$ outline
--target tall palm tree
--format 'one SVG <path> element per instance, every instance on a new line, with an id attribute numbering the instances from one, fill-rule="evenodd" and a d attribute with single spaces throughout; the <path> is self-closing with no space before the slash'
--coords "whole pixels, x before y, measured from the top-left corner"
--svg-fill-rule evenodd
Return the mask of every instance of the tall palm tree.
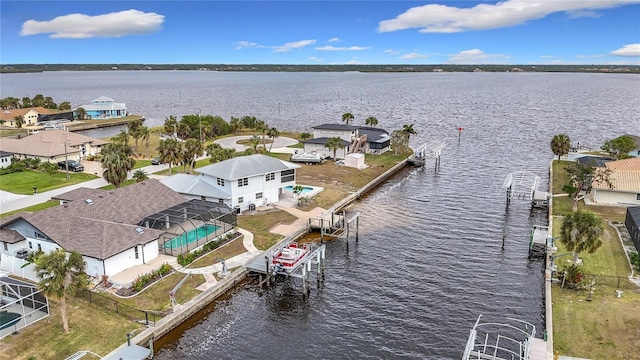
<path id="1" fill-rule="evenodd" d="M 561 234 L 560 241 L 564 244 L 568 251 L 574 251 L 574 265 L 578 260 L 578 256 L 579 252 L 587 251 L 589 253 L 594 253 L 602 244 L 600 237 L 604 231 L 604 226 L 602 220 L 592 212 L 583 210 L 578 210 L 564 217 L 561 227 Z"/>
<path id="2" fill-rule="evenodd" d="M 35 261 L 35 271 L 37 276 L 40 280 L 38 286 L 46 296 L 60 300 L 60 309 L 63 327 L 65 333 L 69 333 L 69 328 L 66 307 L 66 298 L 75 294 L 86 287 L 88 283 L 88 278 L 85 272 L 86 264 L 81 256 L 76 250 L 68 254 L 62 249 L 56 249 L 47 254 L 43 254 L 37 257 Z"/>
<path id="3" fill-rule="evenodd" d="M 300 135 L 300 137 L 303 141 L 308 139 L 312 137 L 312 136 L 313 135 L 308 132 L 302 132 Z"/>
<path id="4" fill-rule="evenodd" d="M 230 122 L 229 121 L 230 128 L 234 134 L 238 132 L 238 131 L 242 129 L 243 125 L 242 121 L 239 118 L 231 117 Z"/>
<path id="5" fill-rule="evenodd" d="M 255 125 L 255 127 L 256 131 L 262 134 L 262 142 L 263 148 L 267 149 L 266 148 L 265 134 L 268 130 L 269 128 L 267 124 L 262 120 L 256 120 Z"/>
<path id="6" fill-rule="evenodd" d="M 15 115 L 14 118 L 15 124 L 17 128 L 22 128 L 22 126 L 24 122 L 23 117 L 19 115 Z"/>
<path id="7" fill-rule="evenodd" d="M 132 170 L 136 160 L 131 157 L 133 153 L 129 145 L 121 143 L 110 143 L 103 146 L 101 153 L 102 155 L 101 162 L 103 169 L 103 178 L 113 185 L 117 188 L 127 179 L 128 172 Z"/>
<path id="8" fill-rule="evenodd" d="M 346 123 L 346 125 L 349 125 L 349 122 L 353 120 L 354 118 L 354 116 L 350 113 L 347 112 L 342 115 L 342 121 Z"/>
<path id="9" fill-rule="evenodd" d="M 402 132 L 406 138 L 408 145 L 411 134 L 412 135 L 416 135 L 417 133 L 413 128 L 414 123 L 409 125 L 405 124 L 403 127 Z"/>
<path id="10" fill-rule="evenodd" d="M 257 135 L 253 135 L 250 141 L 251 144 L 253 149 L 257 154 L 258 151 L 258 145 L 259 145 L 261 141 L 259 136 Z"/>
<path id="11" fill-rule="evenodd" d="M 182 158 L 184 166 L 184 173 L 188 164 L 190 172 L 194 170 L 195 164 L 195 158 L 203 154 L 203 147 L 202 142 L 198 139 L 192 139 L 194 138 L 186 140 L 184 144 L 184 150 L 182 154 Z"/>
<path id="12" fill-rule="evenodd" d="M 569 153 L 571 141 L 568 135 L 564 134 L 558 134 L 554 135 L 550 143 L 550 146 L 553 153 L 558 156 L 558 160 L 560 160 L 561 156 L 567 155 Z"/>
<path id="13" fill-rule="evenodd" d="M 87 110 L 82 107 L 78 107 L 75 111 L 76 117 L 78 120 L 82 120 L 86 119 L 87 115 L 86 111 Z"/>
<path id="14" fill-rule="evenodd" d="M 171 134 L 177 136 L 177 127 L 178 123 L 176 117 L 174 116 L 169 116 L 169 117 L 165 119 L 163 126 L 163 132 L 167 134 Z"/>
<path id="15" fill-rule="evenodd" d="M 139 131 L 141 140 L 145 143 L 145 154 L 148 158 L 149 154 L 149 143 L 151 132 L 148 126 L 141 126 Z"/>
<path id="16" fill-rule="evenodd" d="M 170 138 L 161 141 L 158 147 L 159 156 L 161 163 L 169 163 L 169 175 L 171 175 L 172 169 L 172 165 L 178 162 L 181 157 L 182 149 L 181 143 L 174 139 Z"/>
<path id="17" fill-rule="evenodd" d="M 110 138 L 112 142 L 117 143 L 128 145 L 130 136 L 129 132 L 124 130 L 122 130 L 117 134 Z"/>
<path id="18" fill-rule="evenodd" d="M 339 137 L 331 137 L 330 139 L 329 137 L 325 143 L 325 148 L 331 149 L 333 152 L 333 160 L 337 159 L 336 158 L 337 149 L 342 148 L 344 147 L 344 143 L 342 139 Z"/>
<path id="19" fill-rule="evenodd" d="M 377 126 L 378 122 L 378 119 L 372 115 L 365 120 L 365 124 L 368 126 L 374 127 Z"/>
<path id="20" fill-rule="evenodd" d="M 269 151 L 270 153 L 273 146 L 273 142 L 274 143 L 276 138 L 278 137 L 280 133 L 279 132 L 276 127 L 272 127 L 268 130 L 267 134 L 272 140 L 272 141 L 270 145 Z"/>

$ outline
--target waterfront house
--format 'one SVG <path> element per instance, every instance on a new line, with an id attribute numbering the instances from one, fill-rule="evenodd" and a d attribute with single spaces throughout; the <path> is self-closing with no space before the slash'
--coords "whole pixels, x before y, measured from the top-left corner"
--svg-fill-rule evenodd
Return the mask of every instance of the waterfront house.
<path id="1" fill-rule="evenodd" d="M 261 154 L 254 155 L 242 156 L 237 157 L 202 167 L 197 169 L 199 175 L 178 174 L 162 180 L 161 182 L 181 194 L 191 199 L 199 199 L 217 202 L 225 204 L 239 212 L 278 201 L 284 187 L 296 185 L 296 169 L 301 166 Z"/>
<path id="2" fill-rule="evenodd" d="M 640 253 L 640 206 L 627 207 L 625 221 L 625 225 L 630 235 L 631 239 L 635 246 L 636 250 Z"/>
<path id="3" fill-rule="evenodd" d="M 346 154 L 359 152 L 364 153 L 381 154 L 390 149 L 390 137 L 387 131 L 381 128 L 357 126 L 342 124 L 324 124 L 312 127 L 313 131 L 313 138 L 303 141 L 305 154 L 315 152 L 320 153 L 325 157 L 333 158 L 333 149 L 326 148 L 325 145 L 328 139 L 334 137 L 340 137 L 343 141 L 343 145 L 337 149 L 335 156 L 338 159 L 345 159 Z"/>
<path id="4" fill-rule="evenodd" d="M 630 156 L 635 157 L 640 157 L 640 136 L 626 134 L 624 135 L 628 136 L 633 139 L 635 144 L 635 148 L 631 151 L 629 153 Z"/>
<path id="5" fill-rule="evenodd" d="M 12 161 L 13 154 L 10 152 L 0 150 L 0 168 L 5 168 L 11 165 Z"/>
<path id="6" fill-rule="evenodd" d="M 51 130 L 34 133 L 19 139 L 12 139 L 8 138 L 4 139 L 0 142 L 0 150 L 7 152 L 11 152 L 17 159 L 32 158 L 39 159 L 43 162 L 49 162 L 56 163 L 65 159 L 72 160 L 78 160 L 98 154 L 106 141 L 72 132 L 60 130 Z"/>
<path id="7" fill-rule="evenodd" d="M 125 103 L 116 103 L 113 99 L 103 96 L 96 99 L 92 100 L 90 104 L 80 106 L 85 110 L 88 119 L 113 119 L 126 117 L 128 114 L 127 109 Z"/>
<path id="8" fill-rule="evenodd" d="M 114 190 L 80 189 L 55 197 L 64 204 L 34 213 L 22 213 L 9 216 L 0 221 L 0 253 L 11 257 L 21 250 L 48 252 L 60 248 L 70 251 L 76 250 L 82 255 L 87 265 L 87 273 L 92 277 L 112 276 L 137 265 L 146 264 L 159 256 L 159 252 L 179 253 L 191 250 L 234 229 L 236 225 L 234 216 L 229 217 L 232 210 L 222 204 L 212 203 L 199 200 L 191 201 L 154 179 L 144 181 Z M 184 237 L 186 232 L 199 233 L 199 238 L 188 236 L 189 241 L 180 242 L 173 239 Z M 211 230 L 202 235 L 199 229 L 204 226 Z"/>
<path id="9" fill-rule="evenodd" d="M 49 109 L 42 107 L 33 107 L 31 108 L 25 108 L 6 110 L 2 110 L 0 114 L 0 121 L 2 126 L 12 127 L 14 128 L 35 126 L 39 123 L 39 118 L 44 115 L 50 115 L 54 113 Z M 17 118 L 21 119 L 19 122 Z"/>
<path id="10" fill-rule="evenodd" d="M 611 173 L 610 178 L 613 188 L 609 188 L 607 184 L 595 181 L 593 182 L 590 197 L 593 202 L 600 205 L 640 205 L 640 158 L 632 158 L 628 159 L 607 162 L 604 167 L 610 169 Z M 597 168 L 596 171 L 602 171 Z"/>

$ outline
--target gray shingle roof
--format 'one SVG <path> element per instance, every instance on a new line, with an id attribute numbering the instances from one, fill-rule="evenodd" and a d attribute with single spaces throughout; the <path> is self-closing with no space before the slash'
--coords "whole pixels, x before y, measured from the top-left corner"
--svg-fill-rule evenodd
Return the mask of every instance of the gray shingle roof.
<path id="1" fill-rule="evenodd" d="M 209 165 L 198 169 L 198 172 L 205 175 L 221 178 L 227 180 L 233 180 L 267 174 L 269 173 L 299 168 L 299 165 L 284 161 L 268 156 L 260 154 L 253 154 L 255 155 L 242 156 Z"/>
<path id="2" fill-rule="evenodd" d="M 368 127 L 360 127 L 358 130 L 359 135 L 367 135 L 367 141 L 374 143 L 382 143 L 386 141 L 390 140 L 390 136 L 386 130 L 380 128 Z"/>
<path id="3" fill-rule="evenodd" d="M 101 194 L 105 194 L 105 190 L 99 189 L 87 188 L 81 187 L 53 197 L 51 199 L 55 200 L 72 201 L 82 199 L 82 200 L 93 197 L 97 197 Z"/>
<path id="4" fill-rule="evenodd" d="M 355 130 L 359 128 L 358 126 L 349 125 L 343 124 L 337 124 L 333 123 L 335 124 L 323 124 L 311 127 L 313 128 L 311 129 L 316 129 L 335 130 Z"/>
<path id="5" fill-rule="evenodd" d="M 0 229 L 0 242 L 11 243 L 16 243 L 20 241 L 25 240 L 25 237 L 19 234 L 16 230 L 8 229 Z"/>
<path id="6" fill-rule="evenodd" d="M 197 196 L 204 196 L 222 199 L 230 199 L 231 195 L 221 189 L 217 188 L 203 179 L 203 176 L 184 174 L 176 174 L 159 181 L 176 192 L 183 194 L 187 194 Z"/>
<path id="7" fill-rule="evenodd" d="M 93 146 L 99 146 L 108 143 L 103 140 L 82 135 L 77 133 L 60 130 L 49 130 L 40 132 L 18 139 L 2 139 L 0 146 L 1 150 L 12 152 L 18 154 L 24 154 L 36 156 L 57 156 L 65 154 L 65 140 L 67 144 L 67 153 L 71 153 L 78 152 L 81 145 L 87 143 Z"/>
<path id="8" fill-rule="evenodd" d="M 325 137 L 321 137 L 319 138 L 315 138 L 303 141 L 304 144 L 317 144 L 322 145 L 324 146 L 329 138 Z M 350 142 L 345 140 L 341 140 L 343 141 L 343 146 L 347 147 L 348 146 L 352 143 Z"/>

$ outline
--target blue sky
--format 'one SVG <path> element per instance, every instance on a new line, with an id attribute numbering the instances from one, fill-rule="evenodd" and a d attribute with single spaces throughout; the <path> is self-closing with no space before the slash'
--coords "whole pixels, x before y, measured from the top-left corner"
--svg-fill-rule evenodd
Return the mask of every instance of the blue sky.
<path id="1" fill-rule="evenodd" d="M 161 64 L 567 64 L 640 65 L 640 0 L 514 0 L 492 1 L 167 1 L 21 1 L 1 0 L 0 5 L 0 64 L 32 63 Z"/>

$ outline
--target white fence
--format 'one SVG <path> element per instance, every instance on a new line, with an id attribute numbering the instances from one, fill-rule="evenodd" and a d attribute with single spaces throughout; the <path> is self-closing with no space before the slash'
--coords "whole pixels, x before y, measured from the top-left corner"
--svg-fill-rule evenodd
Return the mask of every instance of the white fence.
<path id="1" fill-rule="evenodd" d="M 39 281 L 35 274 L 35 270 L 33 264 L 28 264 L 27 260 L 20 259 L 13 256 L 2 253 L 0 257 L 0 270 L 8 272 L 12 274 L 35 282 Z M 27 265 L 23 267 L 26 263 Z"/>

